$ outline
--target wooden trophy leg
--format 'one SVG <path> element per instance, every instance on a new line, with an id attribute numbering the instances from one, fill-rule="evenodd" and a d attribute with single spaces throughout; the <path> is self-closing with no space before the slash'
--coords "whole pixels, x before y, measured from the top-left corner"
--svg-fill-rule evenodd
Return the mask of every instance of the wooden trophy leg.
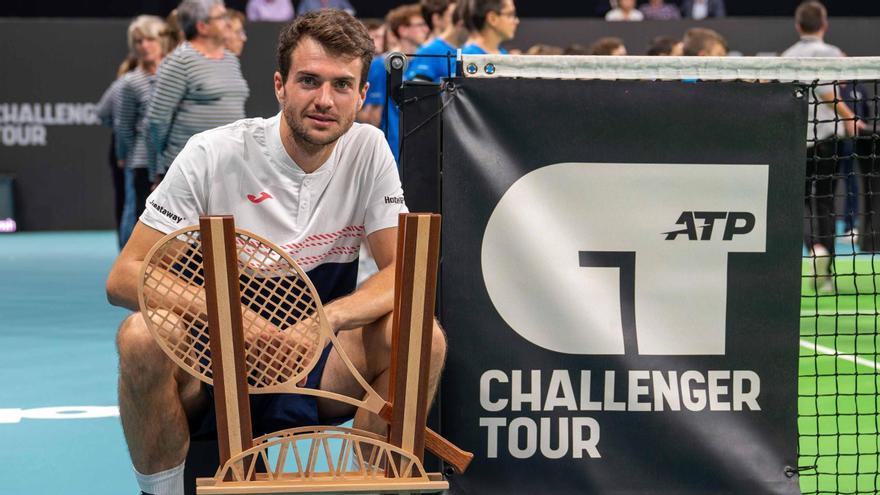
<path id="1" fill-rule="evenodd" d="M 432 214 L 400 214 L 399 224 L 395 284 L 395 302 L 392 325 L 392 350 L 389 400 L 393 406 L 393 415 L 389 425 L 389 443 L 411 453 L 422 462 L 424 457 L 425 441 L 425 430 L 428 408 L 428 385 L 433 328 L 437 271 L 439 257 L 440 215 Z M 409 467 L 399 463 L 397 468 L 403 477 Z M 402 462 L 399 457 L 396 462 Z"/>
<path id="2" fill-rule="evenodd" d="M 239 283 L 239 277 L 234 223 L 232 216 L 202 216 L 200 222 L 211 357 L 220 462 L 221 467 L 232 457 L 251 447 L 253 442 L 249 406 Z M 244 460 L 236 467 L 242 475 L 241 479 L 247 478 L 250 467 Z"/>

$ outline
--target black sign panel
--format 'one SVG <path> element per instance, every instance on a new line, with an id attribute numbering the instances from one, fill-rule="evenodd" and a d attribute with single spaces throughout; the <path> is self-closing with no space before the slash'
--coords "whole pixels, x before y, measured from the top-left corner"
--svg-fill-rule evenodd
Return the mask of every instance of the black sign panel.
<path id="1" fill-rule="evenodd" d="M 442 198 L 443 227 L 442 318 L 450 343 L 442 393 L 442 434 L 477 455 L 469 472 L 452 479 L 453 493 L 665 493 L 797 493 L 797 382 L 800 270 L 806 106 L 789 84 L 462 79 L 444 96 Z"/>

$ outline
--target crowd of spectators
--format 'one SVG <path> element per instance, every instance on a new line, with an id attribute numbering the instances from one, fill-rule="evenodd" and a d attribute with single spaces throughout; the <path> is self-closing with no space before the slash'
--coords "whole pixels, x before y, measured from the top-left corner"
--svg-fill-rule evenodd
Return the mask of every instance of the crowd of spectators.
<path id="1" fill-rule="evenodd" d="M 165 20 L 146 15 L 135 18 L 128 29 L 129 56 L 120 67 L 118 79 L 107 89 L 99 107 L 102 115 L 115 132 L 111 157 L 117 191 L 117 216 L 120 228 L 120 246 L 124 244 L 151 188 L 160 181 L 176 154 L 193 134 L 245 118 L 244 104 L 250 93 L 238 61 L 247 38 L 245 28 L 248 21 L 285 21 L 314 9 L 336 8 L 355 13 L 348 0 L 303 0 L 295 7 L 290 0 L 249 0 L 245 13 L 227 9 L 221 0 L 184 0 Z M 410 56 L 404 79 L 437 82 L 455 74 L 454 56 L 459 49 L 465 54 L 495 54 L 520 53 L 503 45 L 515 38 L 519 22 L 514 0 L 423 0 L 393 8 L 382 20 L 368 19 L 363 21 L 373 40 L 376 56 L 369 70 L 369 89 L 357 120 L 380 127 L 385 133 L 396 160 L 399 152 L 399 111 L 387 93 L 385 59 L 390 52 L 402 52 Z M 680 5 L 662 0 L 648 0 L 637 6 L 637 0 L 611 0 L 607 21 L 630 21 L 720 17 L 725 16 L 724 0 L 681 0 Z M 721 34 L 705 27 L 692 27 L 680 35 L 658 36 L 643 51 L 649 56 L 726 56 L 729 45 Z M 788 56 L 843 56 L 842 52 L 823 42 L 828 16 L 820 2 L 809 0 L 799 6 L 795 21 L 802 40 L 783 55 Z M 530 55 L 585 55 L 624 56 L 631 52 L 620 37 L 603 37 L 585 45 L 556 46 L 538 43 L 524 52 Z M 806 242 L 816 253 L 833 252 L 833 245 L 813 239 Z M 838 104 L 837 115 L 853 115 L 849 109 Z M 820 154 L 834 151 L 818 148 Z"/>

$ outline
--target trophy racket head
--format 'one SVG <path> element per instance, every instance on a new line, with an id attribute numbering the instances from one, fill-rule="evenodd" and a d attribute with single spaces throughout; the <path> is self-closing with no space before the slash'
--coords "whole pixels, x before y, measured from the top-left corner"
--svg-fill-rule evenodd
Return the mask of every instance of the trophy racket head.
<path id="1" fill-rule="evenodd" d="M 248 384 L 255 391 L 264 392 L 304 380 L 319 358 L 328 338 L 330 330 L 315 288 L 301 268 L 282 250 L 270 242 L 254 234 L 236 229 L 236 248 Z M 155 245 L 148 254 L 142 267 L 139 290 L 140 308 L 147 326 L 160 347 L 173 361 L 199 380 L 212 385 L 213 380 L 200 232 L 197 225 L 169 233 Z"/>

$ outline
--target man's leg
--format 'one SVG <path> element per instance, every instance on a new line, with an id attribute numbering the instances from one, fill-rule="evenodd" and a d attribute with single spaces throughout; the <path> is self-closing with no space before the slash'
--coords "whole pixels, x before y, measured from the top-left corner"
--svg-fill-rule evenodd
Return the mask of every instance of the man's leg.
<path id="1" fill-rule="evenodd" d="M 391 327 L 392 319 L 390 314 L 373 323 L 358 329 L 342 331 L 337 335 L 341 345 L 355 367 L 379 394 L 387 399 L 389 386 L 391 353 Z M 364 392 L 345 365 L 338 353 L 334 349 L 330 354 L 322 376 L 320 389 L 354 397 L 364 397 Z M 428 397 L 433 401 L 445 361 L 447 346 L 445 334 L 435 319 L 432 336 L 431 358 L 428 383 L 429 391 Z M 350 416 L 355 412 L 352 406 L 327 399 L 319 398 L 318 405 L 320 416 L 324 418 L 332 418 Z M 376 415 L 360 409 L 355 415 L 355 427 L 383 434 L 387 431 L 385 422 Z"/>
<path id="2" fill-rule="evenodd" d="M 141 313 L 134 313 L 121 324 L 117 337 L 117 346 L 119 354 L 119 379 L 118 390 L 120 414 L 124 433 L 135 470 L 143 477 L 178 469 L 182 481 L 182 468 L 189 446 L 189 433 L 187 414 L 196 412 L 208 404 L 207 396 L 199 381 L 185 372 L 168 358 L 158 346 L 147 328 Z"/>

